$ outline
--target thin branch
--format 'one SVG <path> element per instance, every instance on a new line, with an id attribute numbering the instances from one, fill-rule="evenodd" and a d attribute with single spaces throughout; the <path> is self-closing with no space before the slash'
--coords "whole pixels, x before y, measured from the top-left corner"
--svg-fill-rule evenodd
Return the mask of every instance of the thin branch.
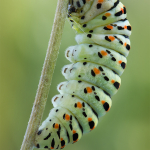
<path id="1" fill-rule="evenodd" d="M 34 142 L 36 133 L 40 124 L 43 114 L 47 99 L 51 83 L 54 70 L 56 62 L 58 55 L 63 30 L 67 13 L 67 5 L 69 0 L 58 0 L 57 8 L 54 21 L 53 27 L 50 39 L 48 46 L 47 52 L 41 75 L 40 81 L 39 82 L 38 89 L 36 95 L 34 104 L 32 110 L 30 118 L 28 124 L 26 132 L 24 138 L 21 148 L 21 150 L 32 150 L 34 146 Z"/>

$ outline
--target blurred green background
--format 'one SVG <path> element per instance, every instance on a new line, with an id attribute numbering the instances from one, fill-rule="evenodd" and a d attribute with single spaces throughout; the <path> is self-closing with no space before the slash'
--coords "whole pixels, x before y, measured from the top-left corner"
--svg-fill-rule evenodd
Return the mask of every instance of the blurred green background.
<path id="1" fill-rule="evenodd" d="M 31 111 L 35 96 L 44 60 L 53 22 L 57 0 L 0 0 L 0 149 L 11 150 L 15 150 L 20 149 Z M 122 0 L 123 4 L 127 7 L 128 18 L 133 28 L 131 39 L 132 46 L 130 54 L 128 57 L 128 64 L 124 74 L 122 76 L 122 85 L 118 93 L 113 98 L 113 106 L 107 115 L 100 119 L 100 123 L 96 129 L 83 137 L 80 141 L 73 145 L 68 145 L 64 150 L 92 150 L 90 149 L 99 150 L 148 150 L 150 146 L 150 101 L 150 82 L 149 78 L 150 74 L 150 50 L 149 46 L 150 22 L 150 13 L 149 11 L 150 1 L 146 0 Z M 50 109 L 52 108 L 51 99 L 54 95 L 58 93 L 56 89 L 58 83 L 65 80 L 61 73 L 61 69 L 64 65 L 69 63 L 64 56 L 64 51 L 68 46 L 77 44 L 74 39 L 75 35 L 74 31 L 72 30 L 68 21 L 66 21 L 60 51 L 55 70 L 49 96 L 42 121 L 47 117 Z"/>

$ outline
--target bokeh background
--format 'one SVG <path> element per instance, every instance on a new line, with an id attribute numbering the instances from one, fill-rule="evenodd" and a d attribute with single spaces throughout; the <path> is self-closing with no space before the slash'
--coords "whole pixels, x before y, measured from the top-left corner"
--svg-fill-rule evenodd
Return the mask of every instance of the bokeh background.
<path id="1" fill-rule="evenodd" d="M 57 0 L 0 0 L 0 149 L 11 150 L 15 150 L 20 149 L 31 111 L 35 96 L 44 60 L 53 22 Z M 149 46 L 150 40 L 149 36 L 150 32 L 150 14 L 149 10 L 150 2 L 149 0 L 122 0 L 123 4 L 127 7 L 128 18 L 133 28 L 132 37 L 131 35 L 132 48 L 128 57 L 128 65 L 122 77 L 122 85 L 118 93 L 113 98 L 113 106 L 107 115 L 100 119 L 100 123 L 96 129 L 83 137 L 80 141 L 73 145 L 69 145 L 64 149 L 81 150 L 100 150 L 149 150 L 150 146 L 150 85 L 150 70 L 150 50 Z M 49 96 L 42 121 L 47 117 L 50 109 L 52 108 L 51 99 L 54 95 L 58 93 L 56 89 L 58 83 L 65 80 L 61 73 L 61 69 L 64 65 L 69 63 L 64 56 L 64 51 L 68 46 L 77 44 L 74 39 L 75 35 L 74 31 L 72 30 L 68 21 L 66 21 L 59 56 L 57 62 L 49 95 Z"/>

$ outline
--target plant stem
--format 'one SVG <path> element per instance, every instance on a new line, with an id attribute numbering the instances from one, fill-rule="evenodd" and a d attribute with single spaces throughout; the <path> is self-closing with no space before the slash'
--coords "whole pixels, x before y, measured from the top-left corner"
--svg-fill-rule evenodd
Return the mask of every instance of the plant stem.
<path id="1" fill-rule="evenodd" d="M 34 103 L 30 117 L 27 128 L 24 138 L 21 148 L 21 150 L 32 150 L 34 146 L 34 142 L 36 133 L 41 122 L 41 121 L 46 103 L 50 87 L 54 70 L 55 66 L 59 51 L 61 40 L 62 35 L 66 17 L 67 13 L 67 5 L 69 0 L 58 0 L 57 8 L 56 12 L 53 26 L 51 36 L 49 42 L 47 51 L 43 67 L 39 83 L 38 88 L 35 99 Z"/>

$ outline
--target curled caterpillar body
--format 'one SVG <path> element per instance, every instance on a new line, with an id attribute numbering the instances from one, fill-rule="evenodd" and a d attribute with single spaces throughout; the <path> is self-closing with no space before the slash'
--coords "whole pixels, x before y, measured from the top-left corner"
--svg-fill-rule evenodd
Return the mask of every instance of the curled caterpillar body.
<path id="1" fill-rule="evenodd" d="M 52 98 L 52 102 L 54 107 L 51 111 L 47 119 L 43 122 L 38 131 L 36 136 L 35 145 L 37 148 L 54 149 L 61 149 L 70 143 L 74 143 L 81 139 L 82 135 L 91 131 L 97 126 L 99 118 L 107 113 L 110 109 L 112 105 L 111 97 L 116 94 L 121 85 L 121 81 L 120 77 L 126 67 L 127 61 L 126 57 L 128 56 L 130 49 L 130 42 L 129 37 L 131 34 L 131 26 L 128 20 L 126 19 L 127 15 L 125 6 L 118 0 L 70 0 L 68 7 L 68 17 L 72 24 L 72 28 L 77 31 L 76 40 L 79 45 L 71 46 L 67 49 L 65 54 L 67 59 L 72 63 L 63 67 L 62 73 L 68 81 L 60 83 L 57 88 L 60 93 Z"/>

